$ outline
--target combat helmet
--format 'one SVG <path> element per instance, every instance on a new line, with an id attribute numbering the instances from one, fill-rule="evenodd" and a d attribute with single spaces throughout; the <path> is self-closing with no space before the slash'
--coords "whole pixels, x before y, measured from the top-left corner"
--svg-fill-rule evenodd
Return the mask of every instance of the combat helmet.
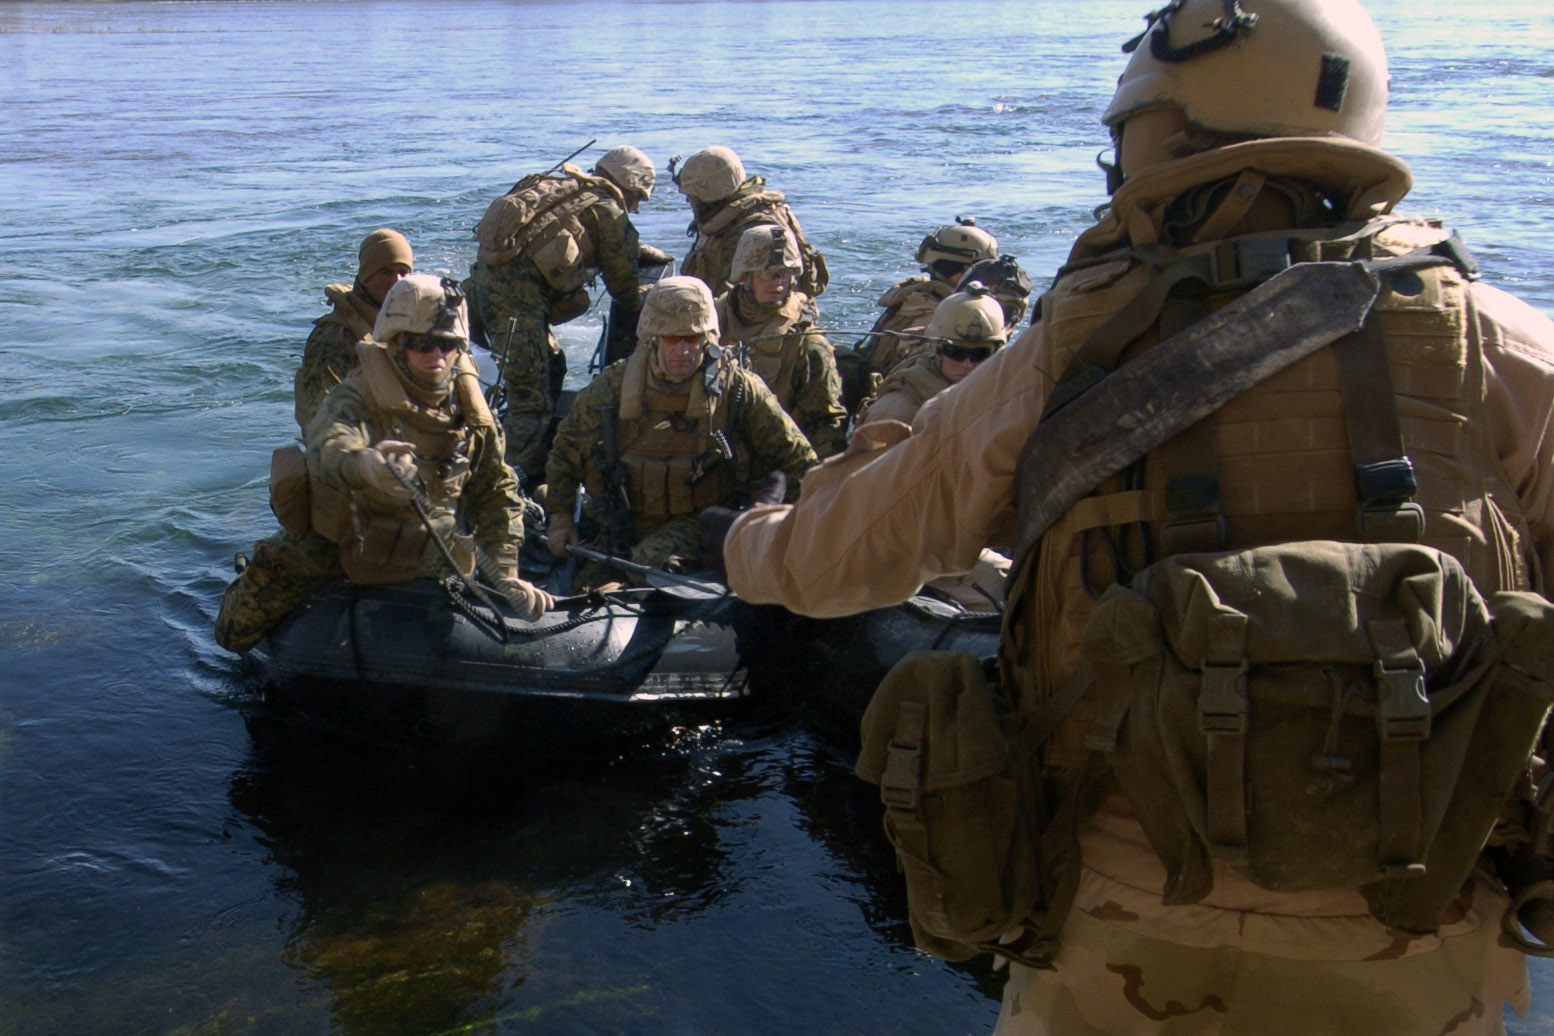
<path id="1" fill-rule="evenodd" d="M 468 312 L 464 293 L 458 281 L 428 273 L 413 273 L 396 282 L 386 293 L 373 330 L 373 339 L 388 344 L 394 336 L 406 332 L 456 340 L 467 344 L 469 331 Z"/>
<path id="2" fill-rule="evenodd" d="M 802 270 L 802 262 L 795 237 L 783 227 L 775 224 L 760 224 L 745 230 L 738 239 L 732 260 L 729 280 L 737 285 L 745 273 L 788 270 L 797 273 Z"/>
<path id="3" fill-rule="evenodd" d="M 954 224 L 942 226 L 924 237 L 915 254 L 915 258 L 924 268 L 947 280 L 958 278 L 966 267 L 979 260 L 997 258 L 999 245 L 993 235 L 976 225 L 975 217 L 957 216 Z"/>
<path id="4" fill-rule="evenodd" d="M 655 282 L 645 296 L 637 327 L 638 341 L 654 339 L 660 336 L 683 336 L 700 335 L 709 343 L 716 342 L 719 336 L 719 326 L 714 299 L 708 286 L 698 278 L 686 276 L 670 276 Z"/>
<path id="5" fill-rule="evenodd" d="M 986 286 L 979 282 L 972 282 L 939 302 L 924 332 L 925 337 L 940 342 L 947 340 L 958 345 L 992 345 L 995 350 L 1007 341 L 1003 309 Z"/>
<path id="6" fill-rule="evenodd" d="M 1033 286 L 1029 275 L 1021 268 L 1013 255 L 1005 254 L 995 259 L 980 259 L 967 268 L 956 287 L 958 291 L 965 290 L 973 281 L 985 285 L 1003 309 L 1006 328 L 1017 325 L 1026 312 L 1028 298 Z"/>
<path id="7" fill-rule="evenodd" d="M 1175 106 L 1194 129 L 1235 138 L 1342 136 L 1373 147 L 1379 144 L 1387 98 L 1388 68 L 1379 32 L 1357 0 L 1173 0 L 1149 15 L 1146 30 L 1123 47 L 1132 54 L 1102 121 L 1114 131 L 1129 118 L 1148 109 Z"/>
<path id="8" fill-rule="evenodd" d="M 627 144 L 613 148 L 604 154 L 595 165 L 595 173 L 606 176 L 624 190 L 636 192 L 643 200 L 650 199 L 655 182 L 655 174 L 652 161 L 640 150 Z"/>
<path id="9" fill-rule="evenodd" d="M 712 146 L 699 151 L 687 158 L 674 175 L 675 182 L 682 194 L 696 202 L 711 203 L 721 201 L 733 195 L 746 179 L 746 173 L 739 157 L 732 149 L 722 146 Z"/>

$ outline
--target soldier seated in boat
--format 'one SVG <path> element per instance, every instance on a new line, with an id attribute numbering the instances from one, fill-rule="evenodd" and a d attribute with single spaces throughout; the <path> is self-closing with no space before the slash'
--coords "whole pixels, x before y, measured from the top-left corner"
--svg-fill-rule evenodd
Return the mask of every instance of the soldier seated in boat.
<path id="1" fill-rule="evenodd" d="M 787 476 L 789 501 L 797 496 L 800 478 L 818 459 L 806 438 L 759 376 L 743 368 L 718 346 L 718 317 L 713 297 L 703 281 L 678 275 L 658 282 L 647 293 L 638 326 L 638 346 L 631 356 L 604 369 L 579 395 L 558 429 L 547 467 L 548 545 L 555 557 L 566 558 L 581 536 L 577 521 L 586 519 L 583 531 L 613 554 L 628 552 L 632 562 L 673 571 L 693 570 L 703 563 L 699 514 L 707 506 L 745 504 L 766 474 L 778 469 Z M 577 504 L 580 486 L 586 486 L 591 505 L 581 516 Z"/>
<path id="2" fill-rule="evenodd" d="M 410 242 L 399 232 L 383 227 L 368 234 L 359 247 L 358 269 L 353 284 L 327 284 L 323 291 L 334 309 L 315 321 L 305 345 L 302 361 L 294 379 L 295 417 L 303 431 L 325 395 L 357 367 L 356 342 L 370 336 L 385 294 L 396 282 L 412 272 L 414 260 Z"/>
<path id="3" fill-rule="evenodd" d="M 998 244 L 993 235 L 977 225 L 973 217 L 957 217 L 954 224 L 941 226 L 923 238 L 915 254 L 923 272 L 900 280 L 882 295 L 877 304 L 886 309 L 876 321 L 870 341 L 864 348 L 873 371 L 882 375 L 887 374 L 909 354 L 917 352 L 921 334 L 939 303 L 954 292 L 969 266 L 979 261 L 998 259 Z"/>
<path id="4" fill-rule="evenodd" d="M 796 241 L 802 264 L 795 282 L 798 291 L 812 300 L 824 292 L 830 278 L 823 255 L 808 243 L 782 192 L 767 189 L 764 176 L 747 176 L 739 156 L 728 147 L 712 146 L 692 154 L 678 169 L 670 162 L 675 183 L 692 208 L 694 218 L 686 233 L 695 240 L 682 264 L 681 273 L 701 279 L 716 296 L 732 287 L 731 271 L 734 253 L 741 234 L 752 226 L 772 223 L 783 227 Z"/>
<path id="5" fill-rule="evenodd" d="M 528 175 L 490 204 L 474 232 L 480 247 L 466 282 L 478 341 L 488 345 L 500 359 L 507 405 L 503 419 L 510 465 L 535 484 L 543 479 L 547 442 L 566 371 L 566 359 L 549 328 L 581 316 L 591 303 L 584 285 L 599 274 L 617 308 L 633 320 L 640 307 L 638 263 L 667 260 L 663 252 L 642 244 L 629 216 L 652 194 L 655 178 L 652 161 L 636 147 L 619 146 L 602 155 L 591 174 L 564 162 L 560 171 Z"/>
<path id="6" fill-rule="evenodd" d="M 552 606 L 552 597 L 518 577 L 523 501 L 514 473 L 503 460 L 503 433 L 485 403 L 473 364 L 467 354 L 468 315 L 458 283 L 428 274 L 412 274 L 389 288 L 370 337 L 357 345 L 359 366 L 328 394 L 307 429 L 307 452 L 279 450 L 272 470 L 271 502 L 284 531 L 256 544 L 253 557 L 225 592 L 215 627 L 216 642 L 232 651 L 245 652 L 318 588 L 342 576 L 358 583 L 389 583 L 445 574 L 453 564 L 467 577 L 478 560 L 521 617 L 533 619 Z"/>
<path id="7" fill-rule="evenodd" d="M 909 340 L 923 345 L 914 361 L 899 366 L 881 382 L 877 396 L 862 409 L 860 425 L 890 419 L 910 424 L 923 404 L 930 398 L 966 377 L 976 366 L 990 358 L 1007 340 L 1002 307 L 985 286 L 975 281 L 940 302 L 924 330 Z"/>
<path id="8" fill-rule="evenodd" d="M 847 414 L 841 400 L 842 386 L 833 347 L 816 328 L 806 311 L 808 298 L 793 288 L 803 266 L 795 238 L 780 225 L 764 224 L 746 230 L 739 239 L 730 273 L 734 285 L 716 300 L 722 346 L 735 351 L 740 363 L 760 376 L 805 435 L 818 456 L 823 459 L 841 451 L 845 445 Z"/>

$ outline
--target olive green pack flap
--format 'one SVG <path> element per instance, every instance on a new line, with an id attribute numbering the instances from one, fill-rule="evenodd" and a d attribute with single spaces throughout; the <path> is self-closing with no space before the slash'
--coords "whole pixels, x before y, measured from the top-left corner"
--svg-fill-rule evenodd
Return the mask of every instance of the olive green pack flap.
<path id="1" fill-rule="evenodd" d="M 1119 674 L 1105 690 L 1097 714 L 1110 718 L 1100 746 L 1169 874 L 1166 902 L 1196 903 L 1213 887 L 1212 863 L 1230 864 L 1264 888 L 1282 891 L 1359 885 L 1379 920 L 1410 931 L 1431 931 L 1465 879 L 1522 769 L 1548 708 L 1548 677 L 1554 669 L 1549 605 L 1531 594 L 1496 595 L 1498 624 L 1458 563 L 1448 555 L 1417 545 L 1321 542 L 1165 558 L 1140 574 L 1132 588 L 1112 586 L 1093 609 L 1082 644 L 1086 658 Z"/>
<path id="2" fill-rule="evenodd" d="M 952 652 L 913 651 L 893 668 L 871 699 L 861 722 L 862 748 L 854 770 L 859 777 L 873 784 L 893 783 L 904 763 L 890 761 L 904 757 L 904 749 L 921 753 L 921 762 L 898 776 L 926 792 L 976 781 L 1002 772 L 1008 766 L 1009 748 L 1003 736 L 980 658 Z"/>

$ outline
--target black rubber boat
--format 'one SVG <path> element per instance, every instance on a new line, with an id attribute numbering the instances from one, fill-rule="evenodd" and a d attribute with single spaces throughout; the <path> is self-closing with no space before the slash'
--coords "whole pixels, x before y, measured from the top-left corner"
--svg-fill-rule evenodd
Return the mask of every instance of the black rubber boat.
<path id="1" fill-rule="evenodd" d="M 699 724 L 728 715 L 751 695 L 731 616 L 738 603 L 731 597 L 708 597 L 643 587 L 564 599 L 534 623 L 493 612 L 461 591 L 428 579 L 386 586 L 331 584 L 289 615 L 253 653 L 267 669 L 266 700 L 274 706 L 371 737 L 443 740 L 475 745 L 483 742 L 533 748 L 579 744 L 600 746 L 659 735 L 677 726 Z"/>
<path id="2" fill-rule="evenodd" d="M 610 750 L 624 743 L 645 743 L 670 732 L 736 716 L 752 701 L 798 713 L 846 751 L 856 747 L 858 721 L 875 687 L 891 665 L 914 648 L 939 648 L 986 656 L 996 650 L 999 618 L 920 595 L 901 605 L 840 619 L 811 620 L 778 608 L 661 585 L 560 599 L 557 608 L 532 623 L 494 613 L 456 588 L 429 579 L 386 586 L 330 585 L 296 610 L 252 653 L 267 669 L 266 701 L 312 722 L 375 739 L 433 741 L 530 751 Z"/>

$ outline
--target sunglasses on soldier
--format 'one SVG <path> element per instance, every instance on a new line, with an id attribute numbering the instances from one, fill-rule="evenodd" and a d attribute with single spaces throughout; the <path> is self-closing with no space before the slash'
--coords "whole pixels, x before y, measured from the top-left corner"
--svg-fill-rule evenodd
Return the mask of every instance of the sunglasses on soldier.
<path id="1" fill-rule="evenodd" d="M 967 347 L 952 343 L 944 343 L 939 346 L 938 351 L 943 357 L 956 362 L 970 361 L 974 363 L 981 363 L 990 358 L 995 350 L 991 347 Z"/>
<path id="2" fill-rule="evenodd" d="M 451 338 L 411 332 L 403 332 L 400 337 L 400 344 L 407 352 L 426 353 L 436 350 L 445 354 L 455 352 L 463 346 L 461 341 Z"/>

